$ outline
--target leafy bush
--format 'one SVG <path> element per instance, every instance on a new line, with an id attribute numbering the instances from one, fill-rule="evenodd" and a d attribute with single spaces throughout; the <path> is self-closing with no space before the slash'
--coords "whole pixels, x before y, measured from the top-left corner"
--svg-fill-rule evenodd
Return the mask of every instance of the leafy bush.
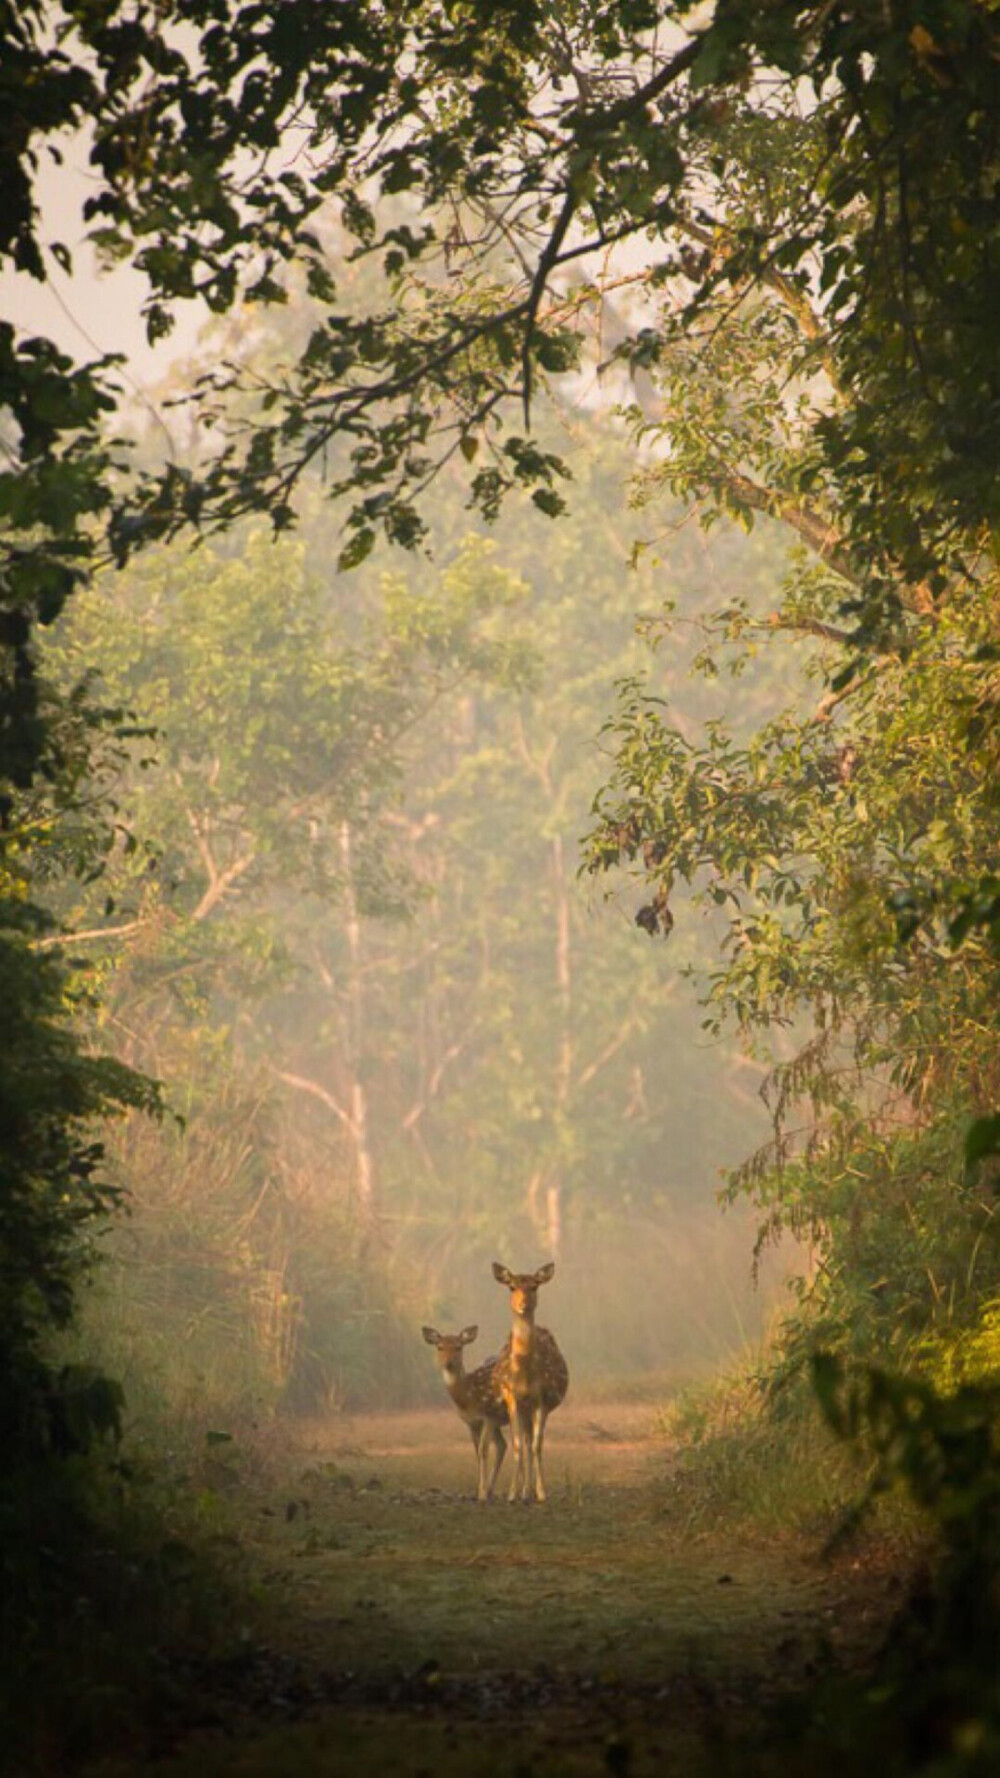
<path id="1" fill-rule="evenodd" d="M 854 1453 L 840 1445 L 822 1422 L 802 1381 L 775 1392 L 771 1381 L 768 1354 L 748 1355 L 739 1368 L 682 1391 L 660 1414 L 657 1428 L 679 1446 L 663 1491 L 668 1511 L 690 1531 L 716 1531 L 720 1522 L 768 1531 L 796 1528 L 821 1538 L 827 1535 L 863 1485 L 865 1470 Z"/>
<path id="2" fill-rule="evenodd" d="M 94 1234 L 122 1196 L 106 1177 L 104 1144 L 95 1135 L 95 1120 L 130 1106 L 156 1113 L 161 1102 L 155 1085 L 114 1060 L 88 1056 L 67 1020 L 67 971 L 51 957 L 34 951 L 24 931 L 26 908 L 8 899 L 0 908 L 0 979 L 5 1009 L 0 1036 L 0 1436 L 8 1459 L 87 1447 L 90 1421 L 98 1432 L 115 1420 L 108 1394 L 80 1389 L 79 1378 L 50 1358 L 50 1341 L 72 1318 L 76 1281 L 95 1256 Z"/>

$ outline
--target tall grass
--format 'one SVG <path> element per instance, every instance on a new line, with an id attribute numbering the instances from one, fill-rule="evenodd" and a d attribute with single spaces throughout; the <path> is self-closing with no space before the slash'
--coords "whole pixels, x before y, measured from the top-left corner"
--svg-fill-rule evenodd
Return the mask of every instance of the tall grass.
<path id="1" fill-rule="evenodd" d="M 673 1450 L 661 1493 L 664 1508 L 689 1534 L 716 1533 L 720 1526 L 773 1536 L 789 1533 L 815 1538 L 820 1546 L 836 1534 L 864 1492 L 870 1475 L 869 1461 L 855 1448 L 837 1440 L 826 1426 L 805 1377 L 799 1377 L 775 1392 L 770 1385 L 771 1355 L 766 1348 L 744 1352 L 739 1364 L 711 1379 L 685 1387 L 658 1413 L 656 1431 L 671 1442 Z M 879 1534 L 912 1538 L 919 1529 L 914 1511 L 900 1496 L 881 1501 L 872 1523 Z"/>
<path id="2" fill-rule="evenodd" d="M 281 1132 L 264 1129 L 256 1143 L 234 1143 L 197 1125 L 190 1130 L 155 1129 L 135 1123 L 124 1132 L 116 1158 L 129 1194 L 130 1211 L 105 1242 L 104 1261 L 84 1302 L 78 1337 L 81 1352 L 123 1383 L 133 1432 L 169 1422 L 176 1430 L 263 1419 L 279 1411 L 308 1414 L 359 1406 L 388 1407 L 430 1398 L 433 1385 L 416 1331 L 426 1312 L 421 1284 L 353 1214 L 347 1189 L 322 1179 Z"/>

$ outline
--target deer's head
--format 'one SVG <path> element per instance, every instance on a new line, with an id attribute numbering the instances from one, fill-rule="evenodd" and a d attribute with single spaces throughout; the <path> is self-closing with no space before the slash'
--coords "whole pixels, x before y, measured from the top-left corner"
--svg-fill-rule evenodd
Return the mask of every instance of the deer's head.
<path id="1" fill-rule="evenodd" d="M 552 1278 L 555 1269 L 554 1262 L 548 1262 L 533 1273 L 515 1274 L 495 1260 L 492 1266 L 494 1278 L 509 1289 L 512 1310 L 516 1315 L 532 1316 L 536 1306 L 538 1289 Z"/>
<path id="2" fill-rule="evenodd" d="M 478 1325 L 469 1325 L 456 1334 L 446 1334 L 426 1325 L 421 1329 L 425 1341 L 436 1348 L 437 1361 L 446 1378 L 461 1376 L 463 1369 L 463 1347 L 478 1338 Z"/>

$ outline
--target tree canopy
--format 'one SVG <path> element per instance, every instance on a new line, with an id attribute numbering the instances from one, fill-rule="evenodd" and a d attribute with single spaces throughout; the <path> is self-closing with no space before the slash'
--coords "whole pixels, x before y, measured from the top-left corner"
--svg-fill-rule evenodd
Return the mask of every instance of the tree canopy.
<path id="1" fill-rule="evenodd" d="M 168 332 L 180 303 L 196 300 L 213 310 L 286 301 L 282 269 L 295 260 L 328 311 L 298 357 L 251 382 L 238 424 L 220 418 L 241 369 L 221 365 L 194 397 L 219 423 L 219 450 L 198 473 L 179 463 L 124 481 L 99 425 L 113 405 L 111 364 L 75 367 L 49 342 L 2 335 L 2 378 L 18 459 L 0 483 L 7 533 L 8 644 L 23 698 L 27 666 L 19 622 L 52 617 L 96 551 L 122 561 L 149 538 L 263 509 L 277 526 L 291 522 L 296 486 L 335 440 L 349 447 L 330 483 L 350 504 L 347 563 L 365 554 L 378 530 L 409 546 L 424 534 L 419 494 L 451 451 L 467 461 L 471 498 L 488 514 L 511 488 L 528 488 L 544 512 L 561 510 L 561 464 L 527 430 L 538 382 L 580 363 L 581 316 L 601 285 L 620 278 L 669 288 L 675 314 L 694 318 L 709 297 L 757 283 L 779 293 L 799 327 L 796 361 L 828 368 L 834 393 L 815 435 L 857 571 L 862 637 L 893 617 L 904 583 L 935 593 L 997 524 L 998 348 L 992 314 L 997 222 L 998 43 L 994 10 L 976 0 L 830 7 L 728 0 L 706 16 L 688 4 L 512 4 L 385 7 L 177 0 L 165 8 L 35 0 L 3 9 L 5 133 L 0 250 L 34 278 L 70 251 L 45 237 L 35 189 L 39 163 L 84 131 L 92 184 L 82 218 L 103 253 L 144 273 L 149 335 Z M 323 219 L 332 203 L 353 255 L 374 256 L 385 278 L 385 299 L 360 314 L 343 305 Z M 30 726 L 12 705 L 9 771 L 27 770 Z M 767 137 L 770 166 L 746 179 L 746 144 Z"/>

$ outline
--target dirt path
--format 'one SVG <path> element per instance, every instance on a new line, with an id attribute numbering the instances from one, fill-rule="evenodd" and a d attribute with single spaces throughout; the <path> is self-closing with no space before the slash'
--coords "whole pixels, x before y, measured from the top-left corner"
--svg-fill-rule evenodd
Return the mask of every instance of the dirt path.
<path id="1" fill-rule="evenodd" d="M 286 1452 L 266 1489 L 245 1489 L 234 1461 L 220 1460 L 218 1486 L 240 1488 L 247 1513 L 241 1543 L 260 1587 L 271 1600 L 269 1645 L 249 1641 L 245 1655 L 207 1681 L 206 1725 L 174 1755 L 142 1769 L 169 1778 L 319 1774 L 342 1778 L 399 1773 L 400 1778 L 588 1778 L 592 1774 L 721 1770 L 710 1752 L 718 1737 L 748 1729 L 775 1695 L 835 1660 L 854 1660 L 876 1636 L 899 1582 L 878 1564 L 825 1566 L 801 1539 L 688 1537 L 673 1500 L 670 1449 L 653 1435 L 648 1408 L 568 1406 L 550 1425 L 547 1506 L 478 1505 L 470 1497 L 475 1462 L 466 1433 L 450 1410 L 312 1424 Z M 105 1763 L 99 1773 L 118 1778 L 122 1767 Z"/>

